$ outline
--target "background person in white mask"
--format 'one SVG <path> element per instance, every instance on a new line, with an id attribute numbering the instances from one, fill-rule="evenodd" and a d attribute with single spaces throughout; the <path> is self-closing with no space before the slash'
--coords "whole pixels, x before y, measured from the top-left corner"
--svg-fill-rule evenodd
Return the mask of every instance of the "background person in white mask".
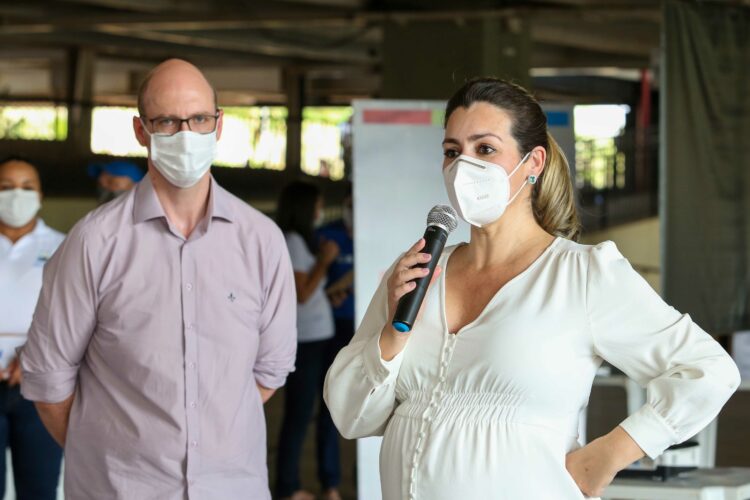
<path id="1" fill-rule="evenodd" d="M 64 239 L 63 234 L 48 227 L 37 214 L 41 206 L 42 192 L 38 171 L 30 162 L 19 157 L 0 159 L 0 379 L 0 493 L 0 499 L 5 495 L 6 462 L 5 448 L 10 446 L 13 463 L 15 490 L 18 499 L 51 500 L 55 498 L 59 478 L 62 450 L 45 429 L 32 402 L 23 398 L 20 393 L 21 371 L 14 349 L 25 342 L 41 287 L 43 267 Z"/>
<path id="2" fill-rule="evenodd" d="M 65 446 L 65 497 L 96 500 L 108 498 L 176 500 L 269 500 L 263 403 L 280 387 L 293 367 L 296 345 L 294 276 L 283 236 L 275 223 L 220 187 L 209 173 L 223 124 L 213 88 L 196 67 L 182 60 L 168 60 L 150 72 L 139 91 L 139 114 L 133 121 L 136 137 L 149 151 L 148 174 L 136 187 L 94 211 L 77 224 L 47 267 L 39 303 L 21 358 L 24 396 L 36 402 L 43 421 L 57 441 Z"/>
<path id="3" fill-rule="evenodd" d="M 688 317 L 668 306 L 631 267 L 610 241 L 593 247 L 576 243 L 579 227 L 568 163 L 547 129 L 546 116 L 537 102 L 523 87 L 488 77 L 467 82 L 447 104 L 442 173 L 452 206 L 472 226 L 470 242 L 446 248 L 438 263 L 443 271 L 426 295 L 422 313 L 410 333 L 398 333 L 390 323 L 398 300 L 414 287 L 413 280 L 426 274 L 414 264 L 429 261 L 421 240 L 399 258 L 378 289 L 352 342 L 340 352 L 327 376 L 325 393 L 330 412 L 341 433 L 348 438 L 384 434 L 380 463 L 384 499 L 436 499 L 573 500 L 599 495 L 618 471 L 646 454 L 653 457 L 696 433 L 714 418 L 740 382 L 737 368 L 722 347 Z M 594 374 L 604 358 L 647 388 L 647 403 L 609 433 L 581 447 L 577 440 L 578 418 L 588 400 Z"/>

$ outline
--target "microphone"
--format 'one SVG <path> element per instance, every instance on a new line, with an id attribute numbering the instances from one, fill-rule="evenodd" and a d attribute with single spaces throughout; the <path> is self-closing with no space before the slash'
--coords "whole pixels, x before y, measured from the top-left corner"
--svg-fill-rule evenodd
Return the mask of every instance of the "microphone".
<path id="1" fill-rule="evenodd" d="M 418 264 L 414 267 L 427 267 L 430 272 L 425 276 L 415 280 L 416 287 L 400 299 L 391 325 L 399 332 L 405 333 L 411 331 L 440 257 L 443 250 L 449 234 L 457 228 L 457 214 L 452 207 L 445 205 L 436 205 L 430 211 L 427 217 L 427 227 L 424 235 L 425 245 L 421 252 L 430 254 L 431 258 L 429 262 L 422 264 Z"/>

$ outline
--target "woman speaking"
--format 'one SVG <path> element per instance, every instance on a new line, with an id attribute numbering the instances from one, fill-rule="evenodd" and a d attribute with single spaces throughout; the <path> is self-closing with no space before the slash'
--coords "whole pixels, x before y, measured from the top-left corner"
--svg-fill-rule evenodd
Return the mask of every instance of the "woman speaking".
<path id="1" fill-rule="evenodd" d="M 618 471 L 645 455 L 653 457 L 698 432 L 714 418 L 740 382 L 737 368 L 723 349 L 691 319 L 665 304 L 609 241 L 593 247 L 576 243 L 580 228 L 567 161 L 548 131 L 544 111 L 525 89 L 501 80 L 485 78 L 468 82 L 447 102 L 442 175 L 453 207 L 471 226 L 471 242 L 447 248 L 440 258 L 438 272 L 426 296 L 421 314 L 410 333 L 398 333 L 390 324 L 396 305 L 426 271 L 414 265 L 429 261 L 421 239 L 394 264 L 379 287 L 352 342 L 339 353 L 326 378 L 325 398 L 335 423 L 346 438 L 383 435 L 380 464 L 384 500 L 497 499 L 519 500 L 576 499 L 599 495 Z M 647 388 L 647 403 L 607 434 L 581 447 L 577 435 L 579 412 L 587 405 L 594 374 L 604 359 Z"/>

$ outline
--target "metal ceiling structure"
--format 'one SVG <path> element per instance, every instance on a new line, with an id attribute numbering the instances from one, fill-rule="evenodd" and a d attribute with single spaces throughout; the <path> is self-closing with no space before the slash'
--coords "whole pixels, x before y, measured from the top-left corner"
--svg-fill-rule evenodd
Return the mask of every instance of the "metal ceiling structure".
<path id="1" fill-rule="evenodd" d="M 136 85 L 147 69 L 166 57 L 184 57 L 219 76 L 217 86 L 223 97 L 237 103 L 285 102 L 288 94 L 283 82 L 285 74 L 305 74 L 305 92 L 310 101 L 345 102 L 354 97 L 378 96 L 382 58 L 383 23 L 394 22 L 404 24 L 452 21 L 458 23 L 479 19 L 498 19 L 510 26 L 521 22 L 530 27 L 532 76 L 597 75 L 631 78 L 634 69 L 653 68 L 657 63 L 661 12 L 659 0 L 552 0 L 548 1 L 472 0 L 231 0 L 213 1 L 183 0 L 7 0 L 0 2 L 0 94 L 7 99 L 70 98 L 70 92 L 62 89 L 70 79 L 70 60 L 78 50 L 94 54 L 96 64 L 92 98 L 97 102 L 131 102 Z M 33 84 L 35 71 L 46 83 Z"/>

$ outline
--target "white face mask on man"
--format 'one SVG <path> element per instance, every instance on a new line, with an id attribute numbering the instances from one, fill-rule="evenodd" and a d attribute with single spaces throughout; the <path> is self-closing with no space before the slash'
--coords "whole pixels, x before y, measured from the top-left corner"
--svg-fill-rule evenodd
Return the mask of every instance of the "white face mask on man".
<path id="1" fill-rule="evenodd" d="M 32 221 L 37 214 L 41 206 L 40 197 L 38 191 L 17 188 L 13 189 L 0 191 L 0 220 L 5 224 L 14 228 L 20 228 Z"/>
<path id="2" fill-rule="evenodd" d="M 449 165 L 443 169 L 444 180 L 450 201 L 453 207 L 462 218 L 470 224 L 479 227 L 483 227 L 499 219 L 503 214 L 507 207 L 521 192 L 526 183 L 534 183 L 536 178 L 531 175 L 511 198 L 510 196 L 510 178 L 530 156 L 530 152 L 525 155 L 509 175 L 502 166 L 466 155 L 460 155 Z"/>
<path id="3" fill-rule="evenodd" d="M 217 142 L 216 131 L 204 134 L 187 130 L 178 132 L 172 135 L 154 134 L 147 131 L 144 124 L 144 129 L 151 136 L 150 147 L 150 153 L 151 161 L 159 172 L 173 185 L 179 188 L 188 188 L 194 186 L 207 172 L 215 159 Z"/>

